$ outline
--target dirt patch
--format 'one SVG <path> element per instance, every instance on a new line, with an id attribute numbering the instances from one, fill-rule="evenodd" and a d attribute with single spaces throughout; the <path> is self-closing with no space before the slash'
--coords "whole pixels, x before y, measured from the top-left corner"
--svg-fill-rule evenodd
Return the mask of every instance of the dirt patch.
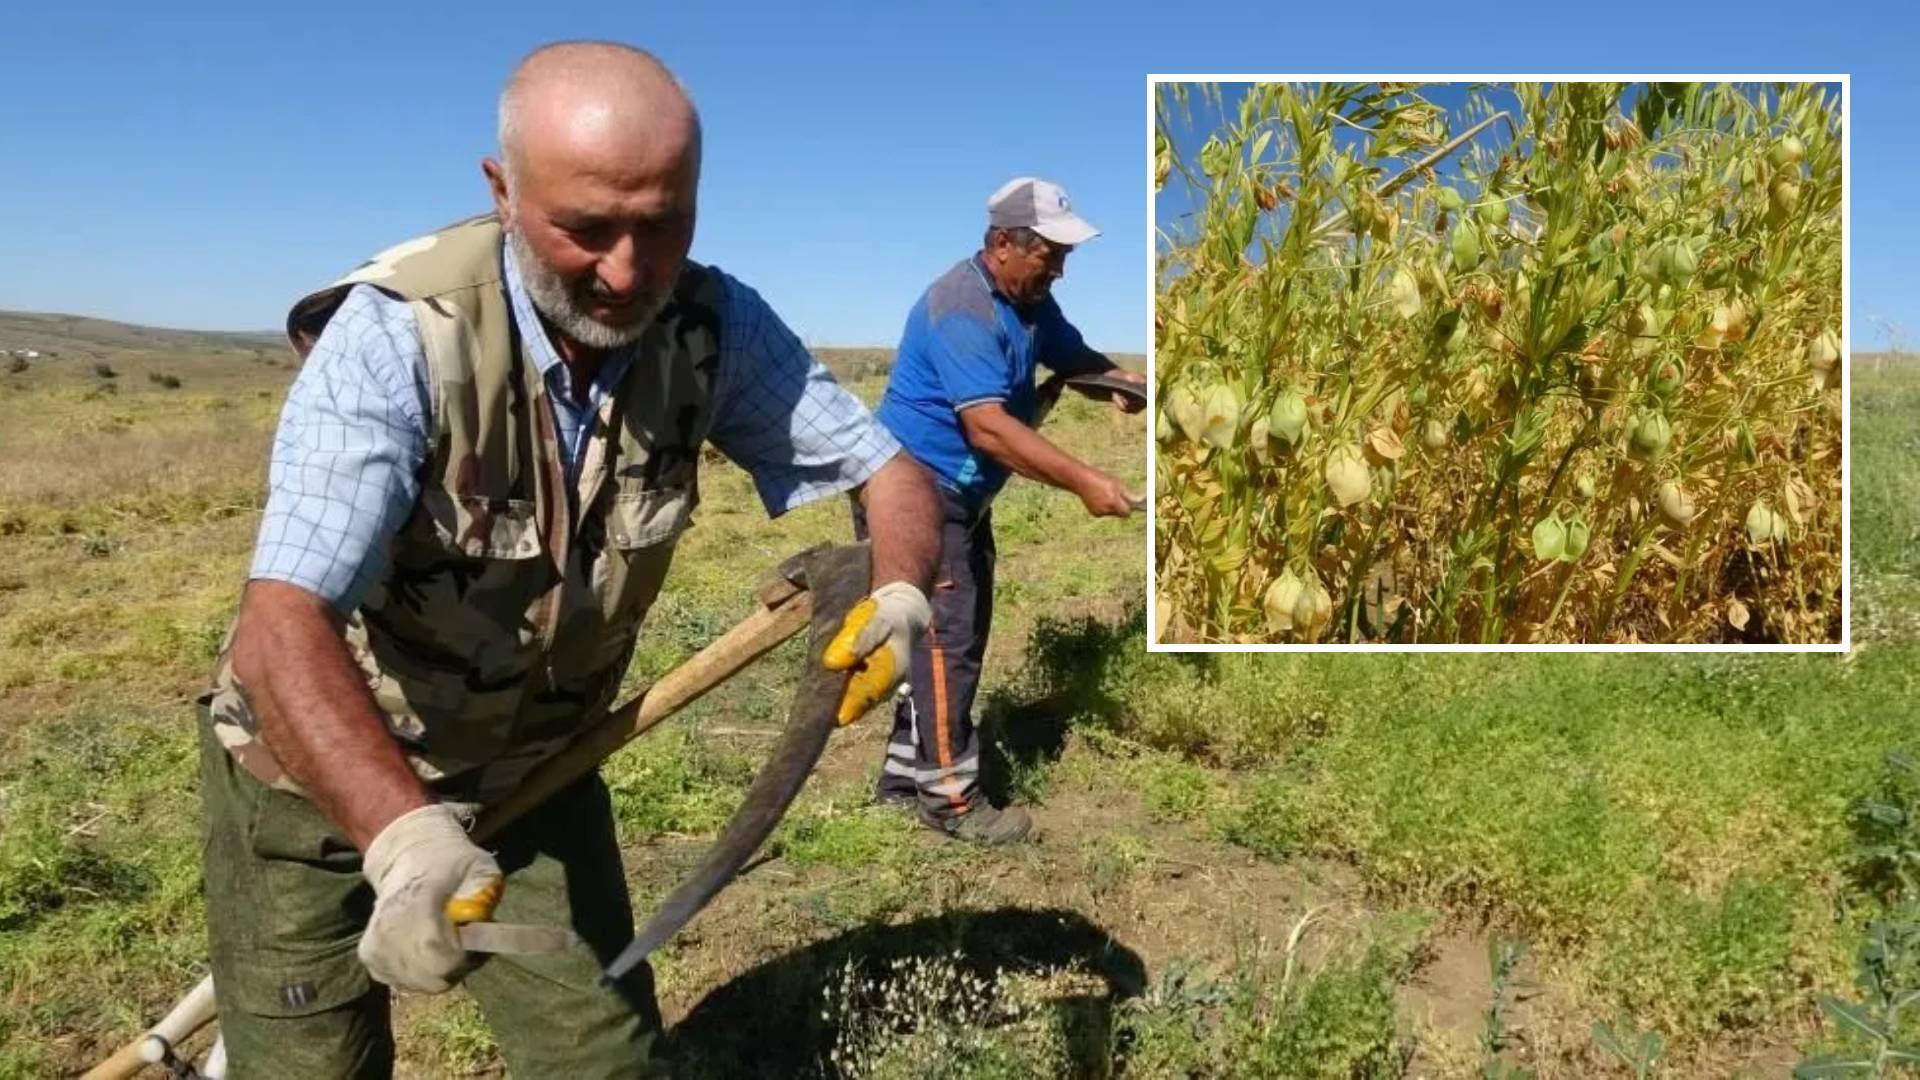
<path id="1" fill-rule="evenodd" d="M 1322 860 L 1270 861 L 1213 838 L 1202 822 L 1157 819 L 1137 791 L 1120 781 L 1054 789 L 1035 810 L 1035 840 L 1005 852 L 959 848 L 926 830 L 902 831 L 905 852 L 876 867 L 797 866 L 781 858 L 764 859 L 727 890 L 657 959 L 663 1014 L 688 1039 L 711 1048 L 719 1031 L 746 1024 L 763 1037 L 821 1046 L 818 997 L 844 967 L 909 955 L 956 955 L 985 971 L 1075 967 L 1102 975 L 1114 1000 L 1130 996 L 1177 962 L 1222 975 L 1251 955 L 1279 960 L 1304 917 L 1295 962 L 1311 971 L 1337 950 L 1367 940 L 1397 915 L 1370 896 L 1354 867 Z M 1414 1051 L 1408 1077 L 1479 1076 L 1488 1061 L 1489 1012 L 1499 1000 L 1499 1057 L 1543 1077 L 1631 1075 L 1619 1061 L 1596 1048 L 1591 1029 L 1602 1016 L 1554 971 L 1552 956 L 1522 947 L 1497 996 L 1489 947 L 1501 938 L 1498 928 L 1441 921 L 1416 929 L 1415 968 L 1397 993 L 1403 1032 Z M 1783 1076 L 1799 1058 L 1790 1040 L 1728 1039 L 1662 1065 L 1694 1075 Z M 862 799 L 879 761 L 887 729 L 871 721 L 836 737 L 810 785 L 850 801 Z M 643 913 L 705 851 L 705 839 L 667 838 L 628 849 L 637 907 Z"/>
<path id="2" fill-rule="evenodd" d="M 787 986 L 825 976 L 807 965 L 894 954 L 911 938 L 964 939 L 969 924 L 995 926 L 1001 939 L 1033 938 L 1038 949 L 1030 957 L 995 948 L 995 961 L 1014 967 L 1045 967 L 1089 960 L 1092 954 L 1121 955 L 1146 978 L 1178 959 L 1223 972 L 1250 950 L 1278 953 L 1304 912 L 1316 910 L 1316 926 L 1306 937 L 1301 957 L 1309 963 L 1370 918 L 1351 870 L 1336 865 L 1272 863 L 1196 835 L 1191 824 L 1154 821 L 1133 792 L 1066 791 L 1035 808 L 1036 840 L 1005 852 L 962 849 L 928 831 L 910 830 L 905 861 L 878 868 L 796 867 L 778 858 L 758 863 L 717 898 L 657 959 L 663 1011 L 670 1025 L 713 1007 L 713 994 L 737 995 L 742 978 L 764 983 L 776 969 Z M 877 724 L 837 736 L 812 784 L 858 797 L 876 768 L 886 733 Z M 675 838 L 628 848 L 637 908 L 643 909 L 698 860 L 706 842 Z M 1089 954 L 1058 948 L 1060 936 L 1088 944 Z M 1051 918 L 1059 922 L 1058 934 L 1037 934 L 1033 927 Z"/>

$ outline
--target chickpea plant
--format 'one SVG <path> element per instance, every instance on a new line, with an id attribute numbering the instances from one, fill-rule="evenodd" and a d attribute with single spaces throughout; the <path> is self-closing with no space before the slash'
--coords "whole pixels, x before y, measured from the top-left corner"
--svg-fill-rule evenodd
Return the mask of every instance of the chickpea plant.
<path id="1" fill-rule="evenodd" d="M 1841 148 L 1838 91 L 1828 86 L 1574 83 L 1473 86 L 1444 109 L 1435 88 L 1400 84 L 1253 84 L 1232 107 L 1217 84 L 1171 84 L 1158 88 L 1155 185 L 1185 184 L 1193 212 L 1160 224 L 1156 273 L 1156 633 L 1166 642 L 1834 642 L 1841 624 Z"/>

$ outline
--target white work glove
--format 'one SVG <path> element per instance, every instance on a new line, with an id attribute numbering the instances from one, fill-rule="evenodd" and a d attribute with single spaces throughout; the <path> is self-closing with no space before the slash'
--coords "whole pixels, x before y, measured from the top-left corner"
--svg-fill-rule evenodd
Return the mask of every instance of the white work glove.
<path id="1" fill-rule="evenodd" d="M 492 855 L 472 843 L 453 807 L 440 802 L 412 810 L 389 823 L 366 849 L 362 872 L 374 888 L 377 903 L 357 949 L 359 958 L 374 979 L 398 989 L 435 993 L 449 989 L 462 975 L 469 956 L 459 943 L 455 924 L 488 919 L 504 887 L 503 874 Z"/>
<path id="2" fill-rule="evenodd" d="M 854 670 L 835 717 L 840 726 L 851 724 L 877 703 L 902 688 L 911 667 L 912 645 L 931 623 L 932 612 L 926 596 L 912 584 L 898 580 L 881 586 L 851 609 L 825 651 L 822 662 L 828 670 Z"/>

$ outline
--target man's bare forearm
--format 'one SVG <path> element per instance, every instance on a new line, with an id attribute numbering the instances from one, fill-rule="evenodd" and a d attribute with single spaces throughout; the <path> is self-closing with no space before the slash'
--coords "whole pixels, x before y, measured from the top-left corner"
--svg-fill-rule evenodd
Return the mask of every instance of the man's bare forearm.
<path id="1" fill-rule="evenodd" d="M 392 736 L 343 640 L 336 615 L 323 600 L 304 589 L 281 582 L 258 580 L 248 583 L 232 647 L 232 665 L 267 746 L 282 767 L 350 841 L 363 851 L 386 825 L 400 815 L 433 801 Z"/>
<path id="2" fill-rule="evenodd" d="M 1016 419 L 997 404 L 975 405 L 961 413 L 963 431 L 969 444 L 1018 474 L 1077 494 L 1081 491 L 1093 469 L 1056 446 L 1032 428 Z"/>
<path id="3" fill-rule="evenodd" d="M 899 453 L 873 474 L 857 495 L 865 509 L 871 543 L 872 580 L 875 587 L 894 581 L 905 581 L 928 593 L 940 552 L 941 504 L 932 480 L 924 468 L 905 453 Z"/>
<path id="4" fill-rule="evenodd" d="M 1105 374 L 1120 370 L 1119 365 L 1105 354 L 1087 347 L 1080 355 L 1078 363 L 1071 369 L 1073 374 Z M 1084 395 L 1090 396 L 1099 392 L 1075 387 Z"/>

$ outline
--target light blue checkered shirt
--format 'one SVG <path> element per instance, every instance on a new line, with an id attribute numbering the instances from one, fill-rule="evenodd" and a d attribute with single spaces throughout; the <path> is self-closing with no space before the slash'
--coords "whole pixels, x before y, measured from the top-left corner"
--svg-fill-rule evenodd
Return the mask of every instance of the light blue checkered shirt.
<path id="1" fill-rule="evenodd" d="M 271 455 L 270 489 L 249 577 L 295 583 L 349 613 L 387 567 L 390 540 L 413 511 L 433 435 L 428 372 L 415 318 L 406 303 L 362 284 L 351 290 L 315 344 L 288 394 Z M 723 328 L 713 390 L 714 416 L 708 440 L 751 475 L 764 506 L 772 516 L 862 483 L 901 447 L 807 350 L 755 291 L 723 273 Z M 602 364 L 585 405 L 574 404 L 569 373 L 541 328 L 509 252 L 505 267 L 510 300 L 529 355 L 545 380 L 568 473 L 575 474 L 601 407 L 632 360 L 628 352 Z"/>

